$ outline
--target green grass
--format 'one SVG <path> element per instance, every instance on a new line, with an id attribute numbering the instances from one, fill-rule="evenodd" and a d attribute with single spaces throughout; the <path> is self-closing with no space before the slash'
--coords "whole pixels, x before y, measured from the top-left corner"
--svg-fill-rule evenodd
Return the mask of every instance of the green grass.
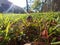
<path id="1" fill-rule="evenodd" d="M 16 33 L 19 34 L 19 36 L 23 36 L 24 34 L 27 33 L 28 29 L 29 31 L 32 31 L 32 30 L 36 29 L 37 31 L 34 33 L 31 32 L 30 38 L 29 35 L 25 37 L 29 37 L 29 39 L 31 39 L 31 41 L 35 41 L 35 40 L 41 40 L 39 39 L 39 34 L 38 35 L 34 36 L 36 32 L 40 33 L 40 32 L 38 32 L 38 31 L 42 31 L 46 27 L 48 28 L 48 34 L 47 34 L 49 37 L 52 36 L 53 38 L 51 39 L 51 41 L 50 41 L 51 44 L 54 44 L 54 43 L 51 43 L 51 42 L 56 42 L 57 39 L 56 38 L 58 37 L 54 37 L 52 36 L 54 34 L 54 35 L 58 35 L 59 36 L 60 35 L 60 12 L 46 12 L 44 13 L 42 12 L 42 13 L 31 13 L 30 16 L 32 16 L 32 19 L 34 21 L 30 22 L 28 21 L 29 19 L 27 20 L 27 17 L 29 17 L 29 15 L 26 14 L 11 14 L 11 13 L 8 13 L 8 14 L 2 14 L 0 13 L 0 36 L 4 37 L 4 40 L 8 41 L 10 38 L 14 38 L 15 39 L 18 35 L 16 35 Z M 51 23 L 53 23 L 51 21 L 56 21 L 54 22 L 55 25 L 53 25 L 51 26 Z M 26 31 L 23 31 L 23 28 L 26 28 L 24 30 L 26 30 Z M 21 37 L 21 41 L 22 39 L 25 39 Z M 44 25 L 48 23 L 48 25 Z M 11 33 L 13 34 L 11 35 Z M 28 34 L 30 34 L 29 32 Z M 4 43 L 4 41 L 2 43 Z M 28 28 L 31 27 L 31 28 Z M 56 24 L 55 23 L 56 22 Z M 30 30 L 30 29 L 32 29 Z M 59 26 L 58 25 L 59 25 Z M 40 28 L 39 28 L 40 27 Z M 10 31 L 11 31 L 11 32 Z M 18 33 L 17 32 L 18 32 Z M 27 34 L 26 35 L 27 35 Z M 32 38 L 32 39 L 31 38 Z M 58 43 L 57 44 L 58 44 Z"/>

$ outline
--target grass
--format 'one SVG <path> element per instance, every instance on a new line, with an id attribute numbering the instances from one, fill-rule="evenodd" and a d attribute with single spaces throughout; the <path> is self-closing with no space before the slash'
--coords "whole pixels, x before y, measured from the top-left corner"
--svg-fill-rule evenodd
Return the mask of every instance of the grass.
<path id="1" fill-rule="evenodd" d="M 48 43 L 47 45 L 50 43 L 51 43 L 51 45 L 58 43 L 56 44 L 60 44 L 58 41 L 60 41 L 59 37 L 60 39 L 60 12 L 48 12 L 42 13 L 44 12 L 41 13 L 31 13 L 30 15 L 24 14 L 10 14 L 12 13 L 4 14 L 0 14 L 0 38 L 1 36 L 0 41 L 1 39 L 0 43 L 1 45 L 10 42 L 8 41 L 12 39 L 16 40 L 17 38 L 20 39 L 18 38 L 19 36 L 21 41 L 22 40 L 26 42 L 30 41 L 29 42 L 39 41 L 42 42 L 40 41 Z M 42 39 L 44 40 L 41 40 Z M 48 42 L 48 40 L 49 40 L 49 41 Z M 53 42 L 54 42 L 54 43 L 53 44 Z M 55 42 L 56 42 L 56 43 L 55 43 Z"/>

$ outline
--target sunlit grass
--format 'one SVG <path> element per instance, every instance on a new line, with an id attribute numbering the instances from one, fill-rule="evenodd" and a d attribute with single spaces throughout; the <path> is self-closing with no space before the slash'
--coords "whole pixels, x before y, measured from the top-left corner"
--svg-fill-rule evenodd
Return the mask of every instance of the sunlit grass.
<path id="1" fill-rule="evenodd" d="M 2 36 L 4 38 L 4 40 L 7 40 L 8 41 L 10 38 L 14 38 L 14 39 L 18 37 L 18 34 L 19 34 L 19 36 L 21 36 L 28 32 L 27 32 L 29 30 L 29 31 L 32 31 L 33 30 L 33 31 L 36 30 L 36 32 L 33 32 L 33 33 L 28 33 L 28 34 L 26 34 L 27 35 L 26 37 L 28 36 L 29 37 L 29 40 L 31 38 L 32 35 L 32 41 L 39 40 L 39 36 L 40 34 L 36 35 L 36 36 L 34 36 L 36 32 L 42 33 L 38 31 L 42 31 L 46 27 L 48 28 L 48 34 L 47 35 L 48 35 L 48 37 L 49 37 L 54 34 L 59 36 L 60 33 L 59 32 L 60 32 L 60 27 L 58 26 L 60 24 L 60 12 L 45 12 L 44 14 L 42 11 L 41 13 L 30 13 L 30 15 L 27 15 L 27 14 L 13 14 L 13 13 L 5 13 L 5 14 L 0 13 L 0 36 Z M 51 39 L 52 41 L 50 42 L 51 44 L 55 44 L 55 43 L 51 43 L 51 42 L 55 42 L 56 39 L 56 37 L 54 37 Z M 31 19 L 32 21 L 29 21 L 29 18 L 28 18 L 29 16 L 33 16 L 31 17 L 32 19 Z M 29 35 L 28 34 L 31 34 L 31 36 L 29 37 Z M 22 39 L 21 40 L 24 39 L 24 38 L 21 37 Z M 51 22 L 51 21 L 55 21 L 55 22 Z M 48 25 L 44 25 L 48 23 Z M 51 23 L 53 23 L 51 27 Z M 60 43 L 59 41 L 57 44 Z M 14 33 L 11 35 L 11 33 Z M 29 28 L 30 26 L 31 28 Z M 3 41 L 2 43 L 4 43 Z M 56 28 L 56 27 L 58 27 Z M 24 28 L 26 28 L 24 29 Z M 30 30 L 30 29 L 32 29 Z M 28 18 L 28 19 L 27 18 Z M 24 31 L 23 31 L 24 30 Z M 12 31 L 12 32 L 11 31 Z M 37 38 L 36 37 L 37 37 Z M 26 40 L 25 40 L 26 41 Z"/>

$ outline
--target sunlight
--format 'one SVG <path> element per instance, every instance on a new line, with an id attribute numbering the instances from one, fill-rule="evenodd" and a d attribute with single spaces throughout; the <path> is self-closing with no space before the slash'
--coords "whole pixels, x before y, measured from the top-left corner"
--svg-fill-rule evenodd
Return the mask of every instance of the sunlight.
<path id="1" fill-rule="evenodd" d="M 26 5 L 26 0 L 7 0 L 9 1 L 13 3 L 13 4 L 18 6 L 21 7 L 25 7 Z"/>

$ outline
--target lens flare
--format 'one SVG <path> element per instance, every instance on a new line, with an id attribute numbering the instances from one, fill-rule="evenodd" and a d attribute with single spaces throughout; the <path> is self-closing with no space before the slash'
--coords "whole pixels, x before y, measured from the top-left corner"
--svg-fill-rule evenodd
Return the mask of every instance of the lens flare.
<path id="1" fill-rule="evenodd" d="M 13 3 L 13 4 L 18 6 L 21 7 L 25 7 L 26 5 L 26 0 L 7 0 L 12 3 Z"/>

